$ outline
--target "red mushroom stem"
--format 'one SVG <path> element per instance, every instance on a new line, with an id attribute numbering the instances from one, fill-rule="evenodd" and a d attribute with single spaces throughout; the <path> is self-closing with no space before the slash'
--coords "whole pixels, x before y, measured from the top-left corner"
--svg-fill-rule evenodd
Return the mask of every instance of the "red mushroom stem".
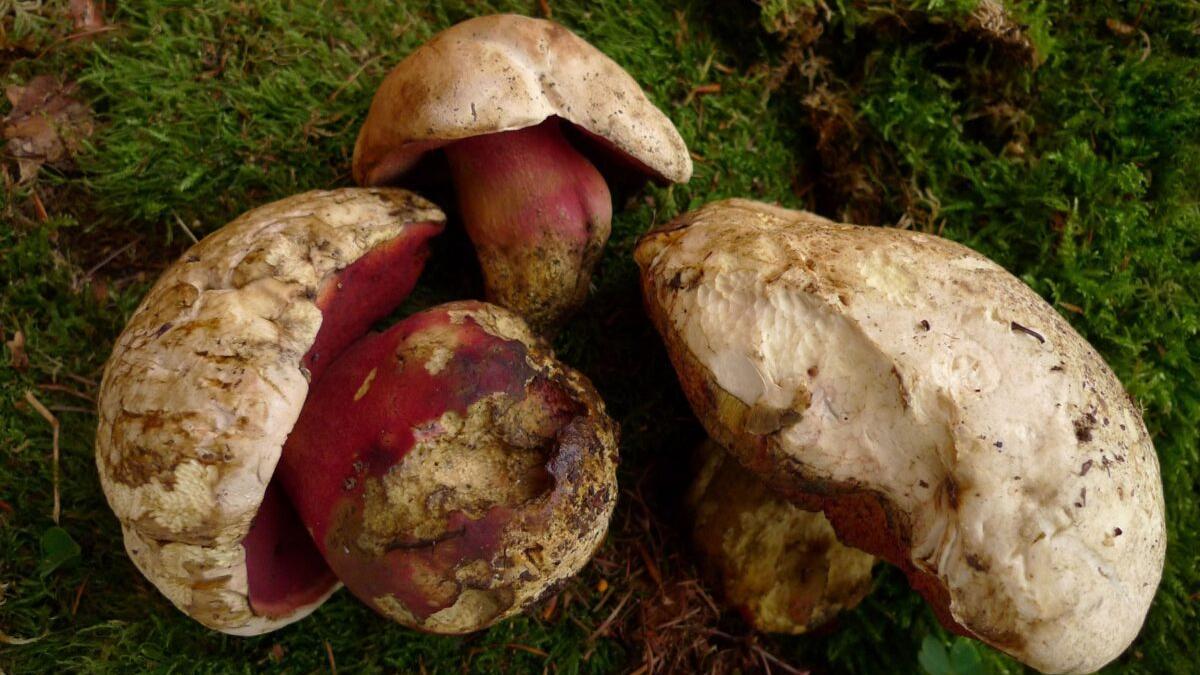
<path id="1" fill-rule="evenodd" d="M 611 230 L 612 205 L 610 191 L 599 171 L 565 139 L 557 117 L 535 126 L 463 139 L 445 147 L 465 227 L 474 244 L 484 275 L 488 299 L 519 313 L 538 330 L 552 329 L 584 301 L 592 273 Z"/>

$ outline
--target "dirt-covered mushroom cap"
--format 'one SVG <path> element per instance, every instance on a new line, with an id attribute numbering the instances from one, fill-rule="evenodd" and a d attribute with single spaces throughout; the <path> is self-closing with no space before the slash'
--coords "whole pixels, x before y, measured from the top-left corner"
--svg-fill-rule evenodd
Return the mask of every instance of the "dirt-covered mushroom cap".
<path id="1" fill-rule="evenodd" d="M 372 333 L 354 343 L 316 383 L 286 444 L 279 471 L 281 482 L 331 568 L 348 589 L 379 612 L 407 626 L 437 633 L 464 633 L 482 629 L 529 606 L 582 568 L 602 541 L 616 500 L 616 431 L 597 392 L 584 376 L 560 363 L 519 317 L 495 305 L 465 300 L 414 313 L 382 333 Z"/>
<path id="2" fill-rule="evenodd" d="M 871 589 L 874 556 L 839 543 L 831 523 L 819 512 L 805 511 L 770 490 L 759 478 L 742 467 L 717 444 L 708 439 L 697 451 L 698 469 L 687 498 L 692 515 L 692 536 L 704 568 L 718 583 L 725 599 L 751 625 L 760 631 L 796 634 L 806 633 L 832 620 L 839 612 L 855 607 Z"/>
<path id="3" fill-rule="evenodd" d="M 825 512 L 843 540 L 902 567 L 948 626 L 988 642 L 1043 672 L 1094 671 L 1118 656 L 1137 635 L 1160 580 L 1166 543 L 1159 463 L 1137 406 L 1096 351 L 1030 288 L 986 258 L 960 245 L 924 233 L 838 224 L 813 215 L 737 199 L 710 204 L 646 235 L 636 249 L 648 311 L 663 337 L 689 401 L 711 435 L 778 491 Z"/>
<path id="4" fill-rule="evenodd" d="M 104 493 L 122 525 L 127 550 L 138 568 L 181 610 L 211 628 L 246 636 L 268 631 L 308 615 L 338 586 L 281 491 L 268 488 L 286 438 L 300 414 L 310 383 L 328 359 L 399 303 L 412 289 L 427 253 L 426 241 L 441 230 L 443 215 L 434 205 L 406 191 L 391 189 L 347 189 L 304 193 L 250 211 L 189 249 L 153 286 L 117 340 L 100 388 L 96 458 Z"/>
<path id="5" fill-rule="evenodd" d="M 582 304 L 611 229 L 612 201 L 608 180 L 638 182 L 645 177 L 680 182 L 689 180 L 693 166 L 686 146 L 670 120 L 650 101 L 629 74 L 594 47 L 556 23 L 514 15 L 493 15 L 468 20 L 443 31 L 396 66 L 378 89 L 354 149 L 354 178 L 362 185 L 394 184 L 430 150 L 443 150 L 462 221 L 475 247 L 489 300 L 518 312 L 540 332 L 551 332 Z"/>
<path id="6" fill-rule="evenodd" d="M 558 117 L 610 144 L 660 179 L 683 183 L 690 178 L 693 165 L 685 144 L 670 120 L 646 96 L 636 81 L 617 63 L 558 23 L 516 15 L 504 14 L 473 18 L 450 27 L 413 52 L 390 72 L 375 95 L 355 147 L 353 168 L 356 181 L 367 186 L 388 183 L 415 165 L 424 153 L 461 139 L 536 126 L 551 117 Z"/>

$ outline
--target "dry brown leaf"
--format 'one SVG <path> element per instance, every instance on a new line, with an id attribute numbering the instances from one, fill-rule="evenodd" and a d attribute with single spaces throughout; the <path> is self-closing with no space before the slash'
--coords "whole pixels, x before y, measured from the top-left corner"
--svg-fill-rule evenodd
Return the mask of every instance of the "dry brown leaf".
<path id="1" fill-rule="evenodd" d="M 103 14 L 103 3 L 97 3 L 92 0 L 69 0 L 68 7 L 68 13 L 72 21 L 74 30 L 81 32 L 87 32 L 94 31 L 105 26 L 105 22 Z"/>
<path id="2" fill-rule="evenodd" d="M 26 341 L 23 331 L 18 329 L 11 340 L 7 340 L 5 343 L 10 353 L 10 364 L 15 370 L 22 371 L 27 368 L 29 364 L 29 360 L 25 350 Z"/>
<path id="3" fill-rule="evenodd" d="M 95 130 L 91 111 L 85 104 L 72 97 L 76 87 L 74 83 L 62 83 L 54 76 L 42 75 L 34 78 L 25 85 L 10 85 L 4 92 L 14 107 L 3 121 L 3 133 L 8 153 L 17 160 L 21 182 L 27 182 L 35 176 L 42 165 L 47 164 L 56 168 L 70 168 L 72 156 L 80 150 L 83 141 Z"/>

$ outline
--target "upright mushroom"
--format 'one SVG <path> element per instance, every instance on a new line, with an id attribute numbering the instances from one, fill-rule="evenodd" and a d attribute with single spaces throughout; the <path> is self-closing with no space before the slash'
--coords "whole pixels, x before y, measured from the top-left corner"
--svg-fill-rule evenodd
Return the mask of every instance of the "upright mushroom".
<path id="1" fill-rule="evenodd" d="M 1119 655 L 1137 635 L 1161 577 L 1166 543 L 1162 489 L 1157 458 L 1136 405 L 1095 350 L 1035 292 L 990 260 L 960 245 L 923 233 L 837 224 L 819 217 L 742 199 L 709 204 L 646 235 L 636 248 L 648 311 L 663 337 L 689 401 L 707 430 L 768 484 L 808 508 L 823 509 L 842 540 L 901 567 L 947 627 L 982 640 L 1045 672 L 1095 671 Z"/>
<path id="2" fill-rule="evenodd" d="M 447 306 L 416 315 L 385 334 L 362 336 L 404 300 L 414 285 L 444 217 L 431 203 L 400 189 L 350 189 L 305 193 L 252 210 L 193 246 L 155 283 L 116 342 L 100 388 L 96 458 L 102 487 L 122 526 L 127 550 L 137 567 L 180 609 L 211 628 L 242 636 L 262 633 L 303 618 L 338 588 L 339 576 L 377 609 L 410 626 L 446 633 L 478 629 L 519 610 L 583 565 L 602 536 L 615 500 L 615 431 L 590 383 L 557 362 L 517 318 L 497 308 L 472 304 Z M 375 390 L 360 378 L 349 395 L 341 388 L 365 364 L 379 369 Z M 449 454 L 459 462 L 450 474 L 425 464 Z M 518 485 L 480 495 L 479 485 L 508 480 Z M 334 440 L 322 435 L 338 424 L 354 424 Z M 417 580 L 393 599 L 394 580 Z M 461 531 L 463 542 L 438 546 Z M 364 354 L 385 358 L 374 366 Z"/>
<path id="3" fill-rule="evenodd" d="M 488 299 L 518 312 L 539 329 L 552 328 L 583 302 L 592 273 L 610 233 L 612 206 L 608 185 L 592 160 L 609 160 L 620 173 L 645 175 L 661 181 L 686 182 L 692 173 L 687 147 L 668 118 L 649 101 L 637 83 L 615 62 L 559 24 L 515 15 L 495 15 L 467 20 L 440 33 L 397 65 L 379 87 L 356 143 L 353 162 L 354 178 L 362 185 L 392 184 L 413 168 L 426 152 L 441 148 L 448 159 L 460 212 L 483 269 Z"/>
<path id="4" fill-rule="evenodd" d="M 772 492 L 758 477 L 743 468 L 713 441 L 707 440 L 696 452 L 699 467 L 687 496 L 692 516 L 692 538 L 706 572 L 717 581 L 726 601 L 754 628 L 766 632 L 805 634 L 831 621 L 840 612 L 854 607 L 871 591 L 873 556 L 840 543 L 827 519 L 819 512 L 805 511 Z"/>

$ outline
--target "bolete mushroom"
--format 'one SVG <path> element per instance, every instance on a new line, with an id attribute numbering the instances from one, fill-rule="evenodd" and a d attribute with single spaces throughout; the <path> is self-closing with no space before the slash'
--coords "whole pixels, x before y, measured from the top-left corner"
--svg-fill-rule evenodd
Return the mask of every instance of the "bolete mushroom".
<path id="1" fill-rule="evenodd" d="M 336 576 L 360 599 L 400 623 L 440 634 L 475 631 L 520 610 L 582 568 L 602 541 L 615 500 L 615 430 L 589 381 L 556 361 L 520 318 L 498 306 L 460 301 L 414 314 L 387 330 L 358 340 L 332 364 L 313 388 L 285 445 L 280 468 L 282 484 Z"/>
<path id="2" fill-rule="evenodd" d="M 903 569 L 949 629 L 976 637 L 1045 672 L 1092 671 L 1115 659 L 1136 637 L 1160 580 L 1166 543 L 1162 489 L 1157 458 L 1137 406 L 1095 350 L 1033 290 L 990 260 L 960 245 L 924 233 L 838 224 L 811 214 L 744 200 L 728 200 L 707 205 L 645 235 L 636 248 L 648 311 L 663 338 L 686 395 L 707 432 L 773 488 L 804 506 L 823 509 L 842 541 L 879 556 Z"/>
<path id="3" fill-rule="evenodd" d="M 795 634 L 808 633 L 832 620 L 839 612 L 856 607 L 871 589 L 873 556 L 840 543 L 827 519 L 819 512 L 805 511 L 773 492 L 755 475 L 743 468 L 718 445 L 709 439 L 697 451 L 698 468 L 687 498 L 692 515 L 692 538 L 706 572 L 716 579 L 726 601 L 735 608 L 747 623 L 760 631 Z"/>
<path id="4" fill-rule="evenodd" d="M 490 307 L 457 304 L 419 314 L 385 334 L 362 337 L 374 322 L 389 314 L 411 291 L 428 254 L 427 241 L 442 230 L 443 215 L 430 203 L 401 189 L 347 189 L 305 193 L 251 210 L 192 247 L 153 286 L 117 340 L 100 388 L 96 456 L 102 487 L 124 531 L 126 548 L 135 564 L 179 609 L 211 628 L 238 635 L 261 634 L 305 617 L 338 588 L 340 573 L 352 589 L 407 625 L 430 630 L 471 631 L 511 613 L 582 565 L 604 532 L 615 495 L 615 431 L 593 389 L 532 340 L 517 318 Z M 395 348 L 380 367 L 377 398 L 361 381 L 348 399 L 338 386 L 363 363 L 361 355 L 381 345 Z M 454 475 L 442 475 L 422 462 L 461 440 L 492 444 L 460 448 Z M 403 555 L 379 551 L 376 524 L 391 518 L 395 539 L 412 545 Z M 326 426 L 351 421 L 356 428 L 317 453 L 311 448 Z M 396 602 L 385 597 L 392 581 L 426 573 Z M 508 479 L 520 486 L 479 496 L 479 483 Z M 441 547 L 421 534 L 436 531 L 465 540 Z M 406 510 L 405 499 L 427 504 L 423 514 Z M 495 572 L 487 583 L 477 583 L 485 571 Z M 387 342 L 411 334 L 416 342 Z M 405 474 L 434 481 L 405 481 Z M 456 420 L 468 429 L 455 436 Z"/>
<path id="5" fill-rule="evenodd" d="M 610 165 L 619 176 L 644 175 L 662 181 L 686 182 L 693 168 L 686 146 L 669 119 L 649 101 L 635 80 L 607 56 L 563 27 L 552 22 L 513 15 L 493 15 L 468 20 L 443 31 L 395 66 L 377 91 L 355 146 L 352 171 L 361 185 L 394 184 L 428 152 L 441 148 L 448 161 L 460 212 L 482 268 L 488 299 L 522 314 L 537 330 L 551 329 L 583 302 L 593 270 L 609 237 L 612 203 L 609 187 L 594 162 Z"/>

